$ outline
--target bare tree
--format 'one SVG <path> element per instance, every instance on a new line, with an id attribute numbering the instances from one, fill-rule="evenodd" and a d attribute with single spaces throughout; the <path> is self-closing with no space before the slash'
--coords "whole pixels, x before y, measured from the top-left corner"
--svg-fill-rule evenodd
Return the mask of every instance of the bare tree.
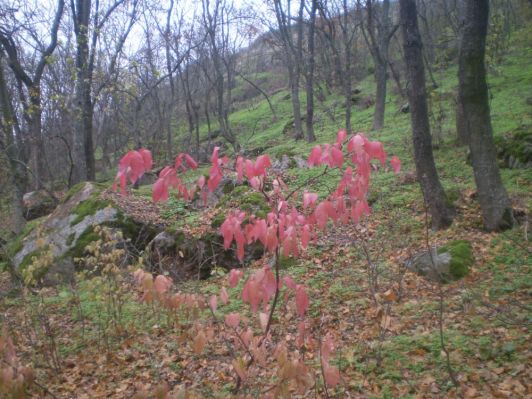
<path id="1" fill-rule="evenodd" d="M 403 43 L 408 85 L 408 94 L 413 135 L 414 157 L 418 179 L 420 183 L 423 195 L 432 219 L 432 227 L 436 229 L 447 228 L 452 222 L 452 213 L 447 204 L 445 193 L 439 179 L 434 160 L 432 149 L 432 141 L 428 113 L 421 39 L 418 26 L 416 4 L 415 0 L 400 0 L 400 21 L 402 29 Z"/>
<path id="2" fill-rule="evenodd" d="M 25 172 L 18 161 L 19 159 L 18 149 L 15 140 L 17 122 L 13 110 L 4 74 L 4 66 L 3 53 L 0 51 L 0 106 L 2 113 L 0 116 L 0 128 L 3 133 L 0 137 L 0 164 L 7 174 L 6 181 L 8 183 L 3 186 L 8 192 L 11 198 L 11 209 L 10 216 L 13 233 L 18 234 L 22 229 L 25 223 L 23 215 L 23 206 L 22 202 L 25 186 Z"/>
<path id="3" fill-rule="evenodd" d="M 94 110 L 93 83 L 98 41 L 104 27 L 118 7 L 125 3 L 125 0 L 117 0 L 110 4 L 108 8 L 102 12 L 99 0 L 95 0 L 94 9 L 92 0 L 71 0 L 71 9 L 76 40 L 76 88 L 75 92 L 76 124 L 73 134 L 73 152 L 75 163 L 73 181 L 78 182 L 86 179 L 95 180 L 95 167 L 93 133 L 93 116 Z M 130 14 L 130 22 L 126 27 L 123 33 L 117 33 L 117 44 L 111 59 L 111 67 L 116 64 L 116 59 L 122 50 L 127 37 L 137 16 L 137 10 L 138 0 L 133 0 L 132 5 L 132 10 Z"/>
<path id="4" fill-rule="evenodd" d="M 303 22 L 304 0 L 300 0 L 298 8 L 298 14 L 295 27 L 295 41 L 293 33 L 294 31 L 293 18 L 291 14 L 291 3 L 289 0 L 286 5 L 280 0 L 274 0 L 274 9 L 277 25 L 275 28 L 271 27 L 271 33 L 276 36 L 280 44 L 282 51 L 283 60 L 287 69 L 291 96 L 292 107 L 294 119 L 294 138 L 297 140 L 303 138 L 303 134 L 300 99 L 299 98 L 299 90 L 302 61 Z"/>
<path id="5" fill-rule="evenodd" d="M 234 11 L 234 5 L 226 0 L 214 0 L 214 4 L 209 0 L 202 0 L 202 18 L 203 26 L 206 31 L 207 41 L 209 48 L 209 53 L 213 66 L 218 119 L 221 133 L 226 140 L 231 144 L 236 153 L 241 149 L 236 137 L 233 132 L 229 120 L 229 111 L 231 104 L 231 80 L 233 77 L 230 49 L 230 21 L 231 15 Z"/>
<path id="6" fill-rule="evenodd" d="M 308 29 L 307 42 L 308 40 L 308 53 L 305 71 L 306 83 L 306 97 L 307 101 L 306 106 L 306 137 L 308 142 L 312 142 L 316 140 L 314 129 L 314 85 L 315 63 L 315 30 L 316 16 L 318 4 L 318 0 L 311 0 L 311 7 L 309 12 Z"/>
<path id="7" fill-rule="evenodd" d="M 458 97 L 459 107 L 463 113 L 464 122 L 460 134 L 469 145 L 476 184 L 483 217 L 484 225 L 488 230 L 499 230 L 509 228 L 513 225 L 513 213 L 508 196 L 501 179 L 496 159 L 496 150 L 493 139 L 493 131 L 491 123 L 488 90 L 486 79 L 485 56 L 485 48 L 489 14 L 489 0 L 465 0 L 465 6 L 464 23 L 461 34 L 458 77 L 459 81 L 459 93 Z"/>
<path id="8" fill-rule="evenodd" d="M 24 117 L 28 126 L 28 135 L 30 139 L 30 166 L 32 173 L 33 188 L 37 189 L 41 186 L 43 170 L 42 163 L 42 150 L 43 146 L 42 131 L 42 114 L 41 81 L 50 56 L 54 51 L 57 45 L 58 30 L 64 7 L 64 0 L 58 0 L 57 7 L 50 30 L 50 40 L 48 45 L 44 47 L 39 42 L 37 45 L 39 55 L 37 64 L 33 72 L 24 67 L 23 62 L 21 58 L 20 49 L 14 39 L 14 32 L 10 32 L 6 26 L 0 28 L 0 52 L 5 53 L 8 65 L 12 71 L 18 83 L 19 93 L 24 109 Z M 31 32 L 30 35 L 37 37 L 36 32 Z"/>
<path id="9" fill-rule="evenodd" d="M 317 25 L 318 31 L 324 39 L 326 44 L 322 46 L 325 54 L 328 51 L 332 52 L 333 63 L 327 67 L 334 71 L 334 75 L 339 85 L 343 92 L 345 100 L 345 127 L 350 134 L 352 130 L 351 123 L 352 102 L 353 68 L 355 61 L 354 53 L 356 42 L 356 34 L 360 26 L 357 19 L 357 11 L 354 3 L 346 0 L 319 1 L 318 8 L 321 23 Z"/>
<path id="10" fill-rule="evenodd" d="M 388 56 L 390 42 L 398 27 L 398 24 L 392 25 L 390 14 L 390 0 L 383 0 L 380 5 L 374 0 L 365 0 L 367 21 L 363 26 L 362 31 L 373 59 L 375 68 L 376 92 L 373 125 L 373 130 L 379 130 L 383 127 L 386 99 L 387 71 L 389 63 L 389 54 Z"/>

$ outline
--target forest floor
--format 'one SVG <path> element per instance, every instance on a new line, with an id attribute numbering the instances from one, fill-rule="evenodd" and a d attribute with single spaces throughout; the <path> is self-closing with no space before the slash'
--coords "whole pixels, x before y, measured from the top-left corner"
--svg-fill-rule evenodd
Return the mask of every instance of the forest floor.
<path id="1" fill-rule="evenodd" d="M 466 150 L 454 146 L 452 93 L 456 86 L 456 70 L 451 67 L 436 73 L 440 88 L 433 93 L 431 111 L 444 117 L 433 122 L 439 145 L 435 155 L 442 182 L 458 212 L 454 224 L 445 231 L 434 232 L 426 229 L 426 216 L 418 184 L 410 177 L 413 171 L 409 122 L 409 116 L 398 112 L 402 102 L 392 95 L 387 105 L 386 126 L 380 133 L 368 133 L 402 159 L 404 172 L 400 178 L 386 171 L 378 171 L 372 185 L 372 216 L 357 228 L 333 228 L 311 249 L 283 266 L 283 270 L 308 287 L 310 296 L 309 325 L 313 335 L 333 334 L 338 349 L 333 362 L 341 371 L 341 383 L 327 395 L 340 398 L 443 398 L 532 397 L 531 299 L 532 281 L 528 218 L 532 202 L 532 171 L 528 169 L 502 169 L 502 177 L 523 223 L 508 232 L 487 233 L 482 230 L 479 206 L 476 200 L 471 168 L 466 165 Z M 165 383 L 174 394 L 186 387 L 190 397 L 231 397 L 235 384 L 232 346 L 220 335 L 215 335 L 199 356 L 183 343 L 183 337 L 155 307 L 141 302 L 128 270 L 119 278 L 119 314 L 111 312 L 105 279 L 80 279 L 76 285 L 29 290 L 14 286 L 6 272 L 0 274 L 0 319 L 13 338 L 18 358 L 35 370 L 34 397 L 78 398 L 127 398 Z M 512 51 L 490 78 L 494 132 L 499 136 L 532 122 L 531 108 L 525 100 L 532 95 L 532 72 L 529 66 L 530 47 L 522 51 Z M 463 238 L 472 242 L 475 264 L 464 279 L 440 287 L 404 269 L 405 260 L 430 245 L 436 245 Z M 306 155 L 310 146 L 283 137 L 280 128 L 289 118 L 289 102 L 281 99 L 286 92 L 274 96 L 280 121 L 245 139 L 248 148 L 265 148 L 266 153 Z M 172 200 L 158 207 L 159 215 L 150 208 L 149 218 L 160 218 L 185 228 L 209 224 L 210 212 L 189 212 L 179 200 Z M 318 107 L 316 130 L 320 143 L 332 140 L 341 122 L 341 112 L 334 118 L 329 118 L 337 100 L 333 95 Z M 296 335 L 295 311 L 291 304 L 282 306 L 275 317 L 272 338 L 292 344 Z M 267 120 L 267 104 L 261 102 L 232 115 L 234 125 L 243 132 L 250 132 L 256 121 Z M 275 381 L 274 371 L 260 368 L 253 383 L 243 384 L 238 396 L 261 397 Z M 185 282 L 178 287 L 181 291 L 215 295 L 227 277 L 220 269 L 209 280 Z M 303 355 L 315 372 L 317 382 L 313 396 L 326 398 L 316 354 L 310 350 Z M 352 116 L 355 129 L 367 130 L 371 123 L 371 109 L 359 110 Z M 377 268 L 376 301 L 369 286 L 367 254 Z M 142 188 L 134 193 L 131 206 L 141 213 L 149 190 Z M 312 171 L 293 168 L 287 172 L 294 183 L 304 181 Z M 244 307 L 241 300 L 233 298 L 229 304 L 219 308 L 220 316 Z M 372 93 L 373 87 L 370 79 L 359 84 L 363 92 Z M 441 346 L 440 315 L 449 362 Z M 231 298 L 237 297 L 242 284 L 230 290 Z M 267 259 L 249 265 L 250 271 L 261 266 Z M 454 387 L 449 374 L 453 373 L 460 386 Z"/>

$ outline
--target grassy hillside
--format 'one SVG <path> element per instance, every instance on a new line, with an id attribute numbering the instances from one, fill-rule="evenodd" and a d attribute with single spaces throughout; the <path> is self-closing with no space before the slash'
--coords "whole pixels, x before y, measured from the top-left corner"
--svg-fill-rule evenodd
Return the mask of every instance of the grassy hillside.
<path id="1" fill-rule="evenodd" d="M 438 146 L 434 154 L 442 182 L 458 213 L 453 226 L 444 232 L 427 232 L 423 202 L 418 184 L 406 176 L 414 171 L 410 133 L 410 115 L 398 111 L 404 101 L 390 94 L 387 103 L 385 129 L 371 133 L 372 108 L 353 111 L 353 128 L 383 142 L 387 151 L 401 157 L 404 172 L 401 178 L 384 169 L 377 172 L 371 186 L 372 217 L 359 229 L 342 228 L 334 229 L 300 258 L 284 262 L 282 268 L 310 288 L 310 329 L 316 334 L 333 333 L 339 350 L 334 362 L 342 371 L 342 382 L 330 397 L 396 398 L 439 397 L 524 397 L 529 393 L 532 356 L 530 345 L 530 295 L 532 291 L 530 248 L 527 223 L 500 234 L 482 232 L 480 212 L 474 193 L 472 171 L 466 162 L 466 149 L 455 146 L 454 101 L 457 83 L 456 68 L 434 72 L 439 86 L 431 95 L 431 112 L 442 115 L 441 124 L 432 126 Z M 218 336 L 201 356 L 182 344 L 182 335 L 150 305 L 140 304 L 128 278 L 123 279 L 121 318 L 115 326 L 106 301 L 106 282 L 98 279 L 80 282 L 77 287 L 60 287 L 22 296 L 14 289 L 0 303 L 4 322 L 15 335 L 19 357 L 36 369 L 37 380 L 58 397 L 130 397 L 142 387 L 149 389 L 165 380 L 174 393 L 185 386 L 200 397 L 221 398 L 230 396 L 234 383 L 231 348 Z M 493 126 L 497 138 L 524 125 L 532 127 L 532 80 L 530 36 L 528 29 L 517 36 L 504 61 L 489 77 Z M 448 366 L 440 345 L 438 287 L 405 270 L 402 263 L 411 255 L 426 248 L 427 233 L 431 246 L 463 238 L 472 242 L 475 261 L 470 274 L 465 279 L 443 286 L 444 332 L 451 365 L 461 386 L 457 390 L 448 379 Z M 313 144 L 294 140 L 281 133 L 291 117 L 290 101 L 285 90 L 272 96 L 278 118 L 273 122 L 267 103 L 261 99 L 231 114 L 230 120 L 244 148 L 281 156 L 285 154 L 306 156 Z M 501 169 L 503 179 L 521 219 L 529 214 L 532 203 L 532 169 Z M 315 129 L 319 142 L 332 141 L 343 122 L 341 98 L 332 94 L 317 108 Z M 189 209 L 180 201 L 173 199 L 160 207 L 161 215 L 171 226 L 196 228 L 213 215 Z M 186 292 L 216 293 L 227 275 L 217 269 L 209 280 L 184 282 L 179 288 Z M 274 333 L 278 339 L 294 340 L 295 328 L 289 309 L 276 315 Z M 265 369 L 245 391 L 251 397 L 256 397 L 277 378 Z M 380 305 L 376 307 L 369 294 L 367 256 L 378 271 Z M 238 287 L 229 291 L 233 300 L 219 309 L 221 316 L 242 308 Z M 299 182 L 318 171 L 293 168 L 286 173 Z M 357 85 L 366 97 L 374 92 L 371 77 Z M 315 366 L 317 379 L 320 373 L 318 360 L 308 353 L 308 363 Z M 148 186 L 134 192 L 139 197 L 150 197 Z M 321 385 L 316 388 L 316 396 L 326 397 Z M 389 289 L 398 297 L 385 301 Z M 60 367 L 54 367 L 54 356 L 59 359 Z M 207 128 L 202 125 L 202 136 L 206 138 Z M 252 269 L 263 264 L 259 261 L 251 265 Z"/>

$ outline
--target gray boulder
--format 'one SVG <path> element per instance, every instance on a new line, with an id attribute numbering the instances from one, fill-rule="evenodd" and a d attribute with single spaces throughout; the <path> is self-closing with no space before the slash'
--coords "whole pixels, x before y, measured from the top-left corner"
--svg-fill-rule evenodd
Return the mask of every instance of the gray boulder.
<path id="1" fill-rule="evenodd" d="M 49 194 L 44 190 L 39 190 L 25 193 L 23 197 L 24 215 L 25 220 L 31 220 L 50 214 L 54 210 L 57 205 L 58 201 Z"/>
<path id="2" fill-rule="evenodd" d="M 405 266 L 408 269 L 426 278 L 431 281 L 445 283 L 457 280 L 468 274 L 470 268 L 474 262 L 471 245 L 468 241 L 462 240 L 456 240 L 450 242 L 443 246 L 438 248 L 431 248 L 430 252 L 426 251 L 417 254 L 406 261 Z"/>
<path id="3" fill-rule="evenodd" d="M 86 246 L 100 237 L 93 229 L 97 226 L 107 226 L 121 231 L 125 240 L 124 244 L 133 243 L 140 246 L 152 239 L 156 232 L 154 226 L 147 226 L 127 215 L 111 199 L 103 199 L 101 195 L 104 187 L 93 183 L 85 182 L 77 185 L 70 190 L 61 204 L 47 217 L 30 223 L 26 229 L 13 241 L 8 244 L 7 253 L 12 270 L 17 276 L 23 277 L 25 281 L 34 280 L 48 284 L 72 280 L 76 270 L 74 259 L 84 257 Z M 35 260 L 45 256 L 52 257 L 53 261 L 40 270 L 34 268 Z"/>

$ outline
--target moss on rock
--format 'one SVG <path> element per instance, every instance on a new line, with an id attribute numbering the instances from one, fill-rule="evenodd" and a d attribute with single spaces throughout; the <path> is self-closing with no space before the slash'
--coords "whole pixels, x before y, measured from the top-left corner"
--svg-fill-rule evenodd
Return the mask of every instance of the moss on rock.
<path id="1" fill-rule="evenodd" d="M 76 216 L 71 223 L 71 227 L 81 222 L 86 216 L 94 215 L 97 211 L 113 205 L 112 201 L 108 200 L 103 200 L 98 197 L 100 193 L 95 193 L 89 198 L 81 202 L 73 209 L 71 213 Z"/>
<path id="2" fill-rule="evenodd" d="M 65 255 L 70 257 L 74 259 L 75 258 L 80 258 L 84 256 L 86 247 L 91 243 L 99 239 L 99 235 L 94 231 L 94 227 L 90 226 L 79 236 L 75 243 L 73 247 L 68 250 Z"/>
<path id="3" fill-rule="evenodd" d="M 471 243 L 466 240 L 454 240 L 439 248 L 438 250 L 438 254 L 449 253 L 451 256 L 451 260 L 449 266 L 449 274 L 455 279 L 459 279 L 468 274 L 470 268 L 474 262 Z"/>
<path id="4" fill-rule="evenodd" d="M 497 149 L 497 155 L 501 162 L 501 167 L 514 168 L 530 167 L 532 164 L 532 125 L 523 125 L 514 130 L 501 136 L 495 137 L 495 142 Z"/>

